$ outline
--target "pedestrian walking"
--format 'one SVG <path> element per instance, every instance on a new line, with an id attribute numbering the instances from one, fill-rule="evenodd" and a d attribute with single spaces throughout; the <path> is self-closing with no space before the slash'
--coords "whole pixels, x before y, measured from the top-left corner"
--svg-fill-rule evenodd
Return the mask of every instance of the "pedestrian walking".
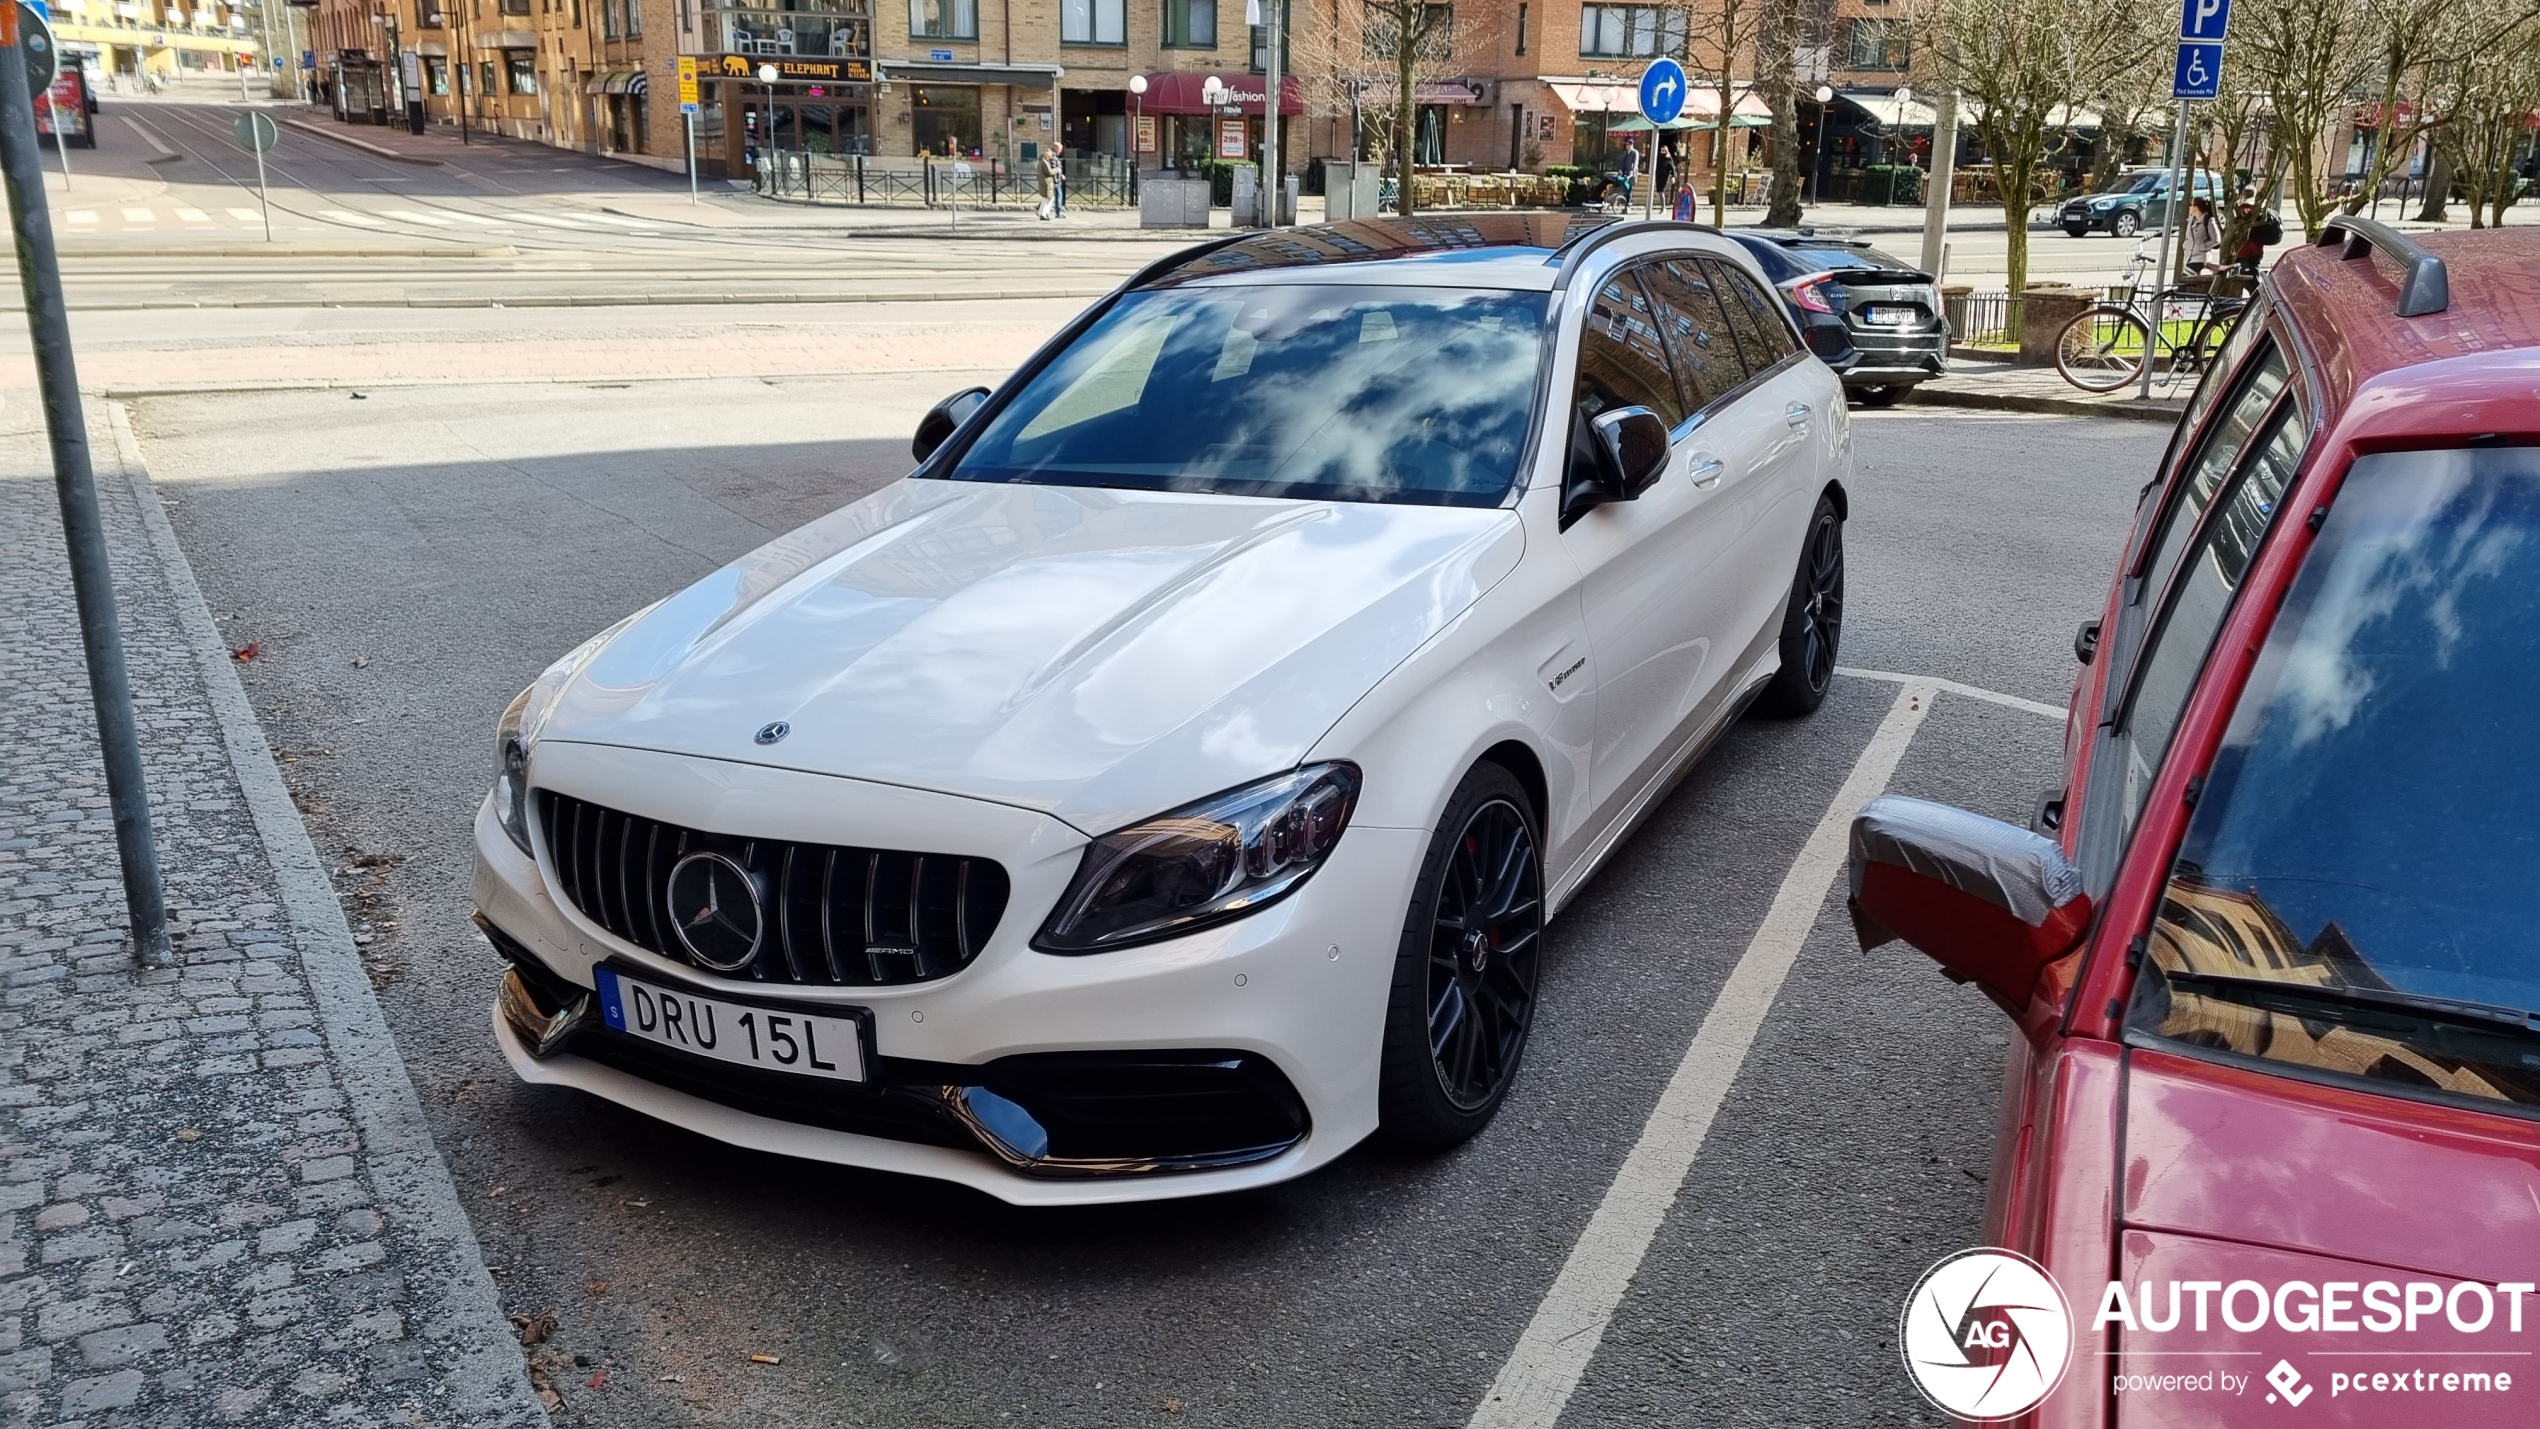
<path id="1" fill-rule="evenodd" d="M 1622 189 L 1623 207 L 1628 210 L 1632 202 L 1635 183 L 1640 171 L 1642 157 L 1635 141 L 1626 139 L 1621 164 L 1617 177 Z"/>
<path id="2" fill-rule="evenodd" d="M 2209 197 L 2199 196 L 2192 199 L 2190 216 L 2185 227 L 2185 271 L 2202 274 L 2207 268 L 2221 243 L 2221 229 L 2216 215 L 2214 201 Z"/>
<path id="3" fill-rule="evenodd" d="M 1044 198 L 1048 212 L 1045 216 L 1057 219 L 1064 219 L 1067 181 L 1059 151 L 1053 146 L 1042 149 L 1039 164 L 1040 191 Z"/>
<path id="4" fill-rule="evenodd" d="M 1676 190 L 1678 162 L 1675 146 L 1671 143 L 1659 144 L 1656 156 L 1654 174 L 1658 195 L 1671 203 Z"/>

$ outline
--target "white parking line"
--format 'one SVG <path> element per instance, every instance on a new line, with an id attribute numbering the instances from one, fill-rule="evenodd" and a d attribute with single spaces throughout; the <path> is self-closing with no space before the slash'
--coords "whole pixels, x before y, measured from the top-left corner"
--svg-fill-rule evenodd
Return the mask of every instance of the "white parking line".
<path id="1" fill-rule="evenodd" d="M 1630 1154 L 1470 1423 L 1471 1429 L 1552 1429 L 1583 1375 L 1705 1140 L 1715 1117 L 1846 860 L 1849 820 L 1863 804 L 1883 791 L 1944 682 L 1910 677 L 1793 863 L 1754 938 L 1730 974 Z"/>
<path id="2" fill-rule="evenodd" d="M 1849 667 L 1837 667 L 1837 674 L 1855 678 L 1903 684 L 1927 684 L 1941 690 L 2025 711 L 2061 723 L 2067 718 L 2067 709 L 2021 697 L 1936 677 L 1911 675 Z"/>

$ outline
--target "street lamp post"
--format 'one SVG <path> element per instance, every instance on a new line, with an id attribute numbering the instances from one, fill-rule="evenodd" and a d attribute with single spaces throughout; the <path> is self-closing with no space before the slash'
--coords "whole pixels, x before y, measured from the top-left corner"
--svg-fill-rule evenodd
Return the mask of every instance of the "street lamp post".
<path id="1" fill-rule="evenodd" d="M 1822 201 L 1821 186 L 1818 177 L 1818 168 L 1823 156 L 1824 133 L 1829 117 L 1828 107 L 1836 93 L 1830 85 L 1820 84 L 1814 96 L 1820 106 L 1820 112 L 1814 133 L 1807 181 L 1803 186 L 1803 197 L 1810 202 Z"/>
<path id="2" fill-rule="evenodd" d="M 765 95 L 763 111 L 764 119 L 764 137 L 760 147 L 761 157 L 760 173 L 767 193 L 772 197 L 775 192 L 775 179 L 769 174 L 767 160 L 775 151 L 776 128 L 773 95 L 773 86 L 781 72 L 771 63 L 763 63 L 756 69 L 756 76 L 762 84 Z"/>
<path id="3" fill-rule="evenodd" d="M 1142 131 L 1142 108 L 1143 96 L 1150 86 L 1144 74 L 1131 75 L 1127 86 L 1133 98 L 1133 119 L 1125 156 L 1129 168 L 1134 172 L 1139 166 L 1138 140 Z"/>

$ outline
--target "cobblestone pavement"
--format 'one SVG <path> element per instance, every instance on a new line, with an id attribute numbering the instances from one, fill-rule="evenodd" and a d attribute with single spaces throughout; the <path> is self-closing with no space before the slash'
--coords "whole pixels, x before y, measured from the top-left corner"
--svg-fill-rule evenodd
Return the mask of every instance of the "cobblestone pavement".
<path id="1" fill-rule="evenodd" d="M 131 965 L 113 835 L 44 443 L 32 402 L 13 401 L 0 446 L 0 838 L 0 1423 L 116 1425 L 484 1424 L 542 1422 L 438 1156 L 432 1149 L 342 920 L 272 768 L 233 763 L 245 701 L 214 650 L 191 575 L 168 570 L 166 520 L 128 479 L 106 420 L 93 436 L 181 966 L 145 973 Z M 276 812 L 299 840 L 276 849 Z"/>

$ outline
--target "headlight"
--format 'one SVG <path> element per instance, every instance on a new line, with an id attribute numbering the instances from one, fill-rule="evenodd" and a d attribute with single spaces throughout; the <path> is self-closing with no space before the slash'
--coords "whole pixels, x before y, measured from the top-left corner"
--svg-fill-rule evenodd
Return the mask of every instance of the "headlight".
<path id="1" fill-rule="evenodd" d="M 532 685 L 513 699 L 504 712 L 497 726 L 498 772 L 494 793 L 497 816 L 507 834 L 524 854 L 532 851 L 526 824 L 526 787 L 527 743 L 521 726 L 538 686 Z"/>
<path id="2" fill-rule="evenodd" d="M 655 607 L 649 605 L 610 626 L 550 665 L 534 683 L 509 702 L 497 725 L 498 770 L 494 793 L 497 815 L 506 833 L 525 854 L 532 851 L 526 820 L 528 750 L 555 701 L 571 678 L 614 638 Z"/>
<path id="3" fill-rule="evenodd" d="M 1309 766 L 1224 793 L 1093 840 L 1072 882 L 1033 943 L 1046 953 L 1094 953 L 1175 936 L 1252 912 L 1290 893 L 1311 875 L 1341 838 L 1360 790 L 1360 772 L 1355 765 L 1337 762 Z"/>

